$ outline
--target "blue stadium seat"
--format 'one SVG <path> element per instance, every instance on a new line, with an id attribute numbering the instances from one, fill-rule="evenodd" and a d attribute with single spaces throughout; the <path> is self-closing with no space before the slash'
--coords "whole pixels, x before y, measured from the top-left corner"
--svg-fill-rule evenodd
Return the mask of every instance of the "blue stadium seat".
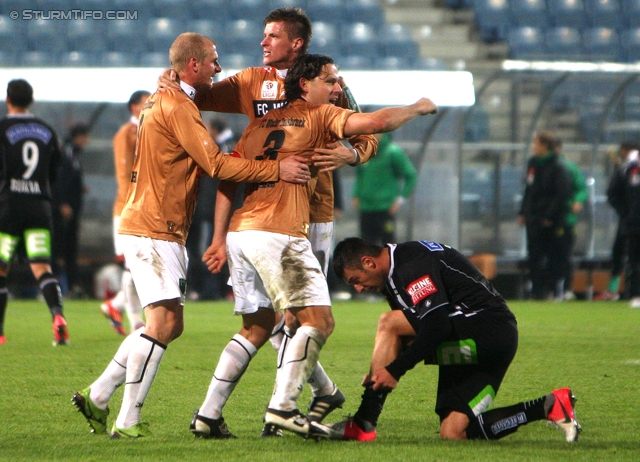
<path id="1" fill-rule="evenodd" d="M 510 20 L 510 14 L 508 0 L 473 0 L 476 22 L 481 40 L 490 43 L 505 40 L 506 34 Z"/>
<path id="2" fill-rule="evenodd" d="M 526 26 L 511 28 L 507 35 L 507 42 L 509 49 L 509 55 L 512 59 L 531 60 L 540 60 L 546 58 L 546 53 L 544 37 L 542 30 L 536 27 Z"/>
<path id="3" fill-rule="evenodd" d="M 377 66 L 374 66 L 374 62 L 371 57 L 367 56 L 359 55 L 351 55 L 349 56 L 343 56 L 333 57 L 336 63 L 340 69 L 355 70 L 367 70 L 375 68 L 377 69 Z"/>
<path id="4" fill-rule="evenodd" d="M 60 52 L 59 58 L 59 62 L 60 66 L 67 67 L 91 67 L 97 65 L 99 62 L 98 58 L 98 54 L 89 52 L 78 51 Z"/>
<path id="5" fill-rule="evenodd" d="M 277 8 L 288 7 L 296 7 L 300 8 L 307 13 L 307 0 L 268 0 L 268 6 L 270 11 Z M 315 0 L 309 0 L 312 2 Z"/>
<path id="6" fill-rule="evenodd" d="M 14 51 L 0 51 L 0 67 L 13 67 L 19 65 L 20 62 L 18 53 Z"/>
<path id="7" fill-rule="evenodd" d="M 382 38 L 380 42 L 381 54 L 384 56 L 398 56 L 403 55 L 411 59 L 416 58 L 419 54 L 419 49 L 417 44 L 413 39 L 411 31 L 408 27 L 402 24 L 392 23 L 386 23 L 378 28 L 378 36 Z"/>
<path id="8" fill-rule="evenodd" d="M 446 7 L 455 10 L 465 9 L 472 8 L 473 6 L 472 1 L 470 0 L 445 0 L 445 3 Z"/>
<path id="9" fill-rule="evenodd" d="M 123 20 L 119 21 L 107 21 L 107 38 L 109 42 L 109 51 L 115 51 L 142 52 L 147 50 L 146 40 L 145 36 L 146 32 L 146 21 L 142 20 L 132 21 Z"/>
<path id="10" fill-rule="evenodd" d="M 640 62 L 640 27 L 635 27 L 637 28 L 632 28 L 623 30 L 620 35 L 621 41 L 621 45 L 625 61 L 633 63 L 634 62 Z"/>
<path id="11" fill-rule="evenodd" d="M 341 48 L 338 28 L 331 22 L 312 22 L 312 39 L 308 50 L 312 53 L 327 54 L 332 56 L 337 53 Z"/>
<path id="12" fill-rule="evenodd" d="M 413 65 L 411 61 L 408 57 L 404 56 L 384 56 L 376 59 L 376 67 L 382 70 L 392 71 L 393 70 L 408 70 L 413 69 Z"/>
<path id="13" fill-rule="evenodd" d="M 108 67 L 139 67 L 139 62 L 135 53 L 107 51 L 100 54 L 99 66 Z"/>
<path id="14" fill-rule="evenodd" d="M 151 52 L 141 53 L 139 61 L 141 67 L 153 67 L 166 68 L 170 67 L 168 48 L 166 52 Z"/>
<path id="15" fill-rule="evenodd" d="M 622 6 L 619 0 L 586 0 L 585 6 L 589 23 L 592 27 L 603 27 L 618 28 L 622 23 Z"/>
<path id="16" fill-rule="evenodd" d="M 20 61 L 20 65 L 27 67 L 50 67 L 57 66 L 59 61 L 58 59 L 58 55 L 56 52 L 38 51 L 29 51 L 21 54 Z"/>
<path id="17" fill-rule="evenodd" d="M 343 24 L 341 30 L 341 41 L 344 54 L 349 56 L 356 55 L 365 56 L 371 58 L 378 56 L 377 45 L 377 35 L 374 27 L 368 24 L 362 23 L 355 23 L 353 24 Z"/>
<path id="18" fill-rule="evenodd" d="M 147 46 L 150 51 L 167 52 L 175 40 L 177 36 L 184 31 L 183 26 L 181 21 L 167 18 L 153 18 L 147 22 L 146 34 Z"/>
<path id="19" fill-rule="evenodd" d="M 577 28 L 565 27 L 555 27 L 545 30 L 545 42 L 547 53 L 550 59 L 555 60 L 559 60 L 580 61 L 585 59 L 585 54 L 583 50 L 580 32 Z"/>
<path id="20" fill-rule="evenodd" d="M 375 26 L 379 26 L 385 22 L 385 17 L 384 10 L 381 8 L 379 0 L 350 0 L 345 3 L 346 18 L 348 22 L 354 23 L 359 22 L 370 24 Z"/>
<path id="21" fill-rule="evenodd" d="M 617 31 L 615 29 L 602 27 L 597 27 L 588 29 L 582 32 L 583 46 L 589 60 L 596 61 L 612 61 L 616 62 L 622 60 L 622 52 Z"/>
<path id="22" fill-rule="evenodd" d="M 92 52 L 103 51 L 108 48 L 108 43 L 106 39 L 106 21 L 89 19 L 85 20 L 79 20 L 69 21 L 67 27 L 67 35 L 70 49 L 76 51 L 83 51 Z"/>
<path id="23" fill-rule="evenodd" d="M 51 51 L 60 52 L 68 49 L 65 26 L 66 21 L 55 21 L 39 19 L 35 20 L 29 20 L 27 26 L 27 37 L 30 49 L 36 51 Z"/>
<path id="24" fill-rule="evenodd" d="M 185 31 L 195 32 L 200 34 L 211 38 L 217 42 L 218 38 L 222 37 L 225 33 L 224 28 L 224 22 L 216 20 L 200 19 L 192 20 L 187 22 Z"/>
<path id="25" fill-rule="evenodd" d="M 450 70 L 447 64 L 443 59 L 435 58 L 429 58 L 419 57 L 413 61 L 413 68 L 416 70 L 424 70 L 443 71 Z"/>
<path id="26" fill-rule="evenodd" d="M 634 28 L 640 26 L 640 0 L 622 0 L 623 15 L 627 25 L 630 28 Z"/>
<path id="27" fill-rule="evenodd" d="M 153 4 L 148 0 L 111 0 L 111 4 L 109 5 L 109 9 L 120 11 L 126 11 L 132 13 L 130 14 L 137 13 L 137 22 L 149 20 L 154 17 L 155 13 L 153 8 Z M 106 10 L 104 3 L 103 3 L 102 7 L 95 9 L 101 10 Z M 122 21 L 114 21 L 118 23 Z M 85 9 L 86 7 L 80 7 Z"/>
<path id="28" fill-rule="evenodd" d="M 155 17 L 163 18 L 180 19 L 185 20 L 190 19 L 192 13 L 190 3 L 188 0 L 152 0 L 153 9 Z"/>
<path id="29" fill-rule="evenodd" d="M 9 16 L 1 15 L 0 18 L 0 50 L 7 52 L 15 52 L 26 51 L 28 48 L 23 28 L 21 27 L 25 21 L 17 21 L 11 20 Z"/>
<path id="30" fill-rule="evenodd" d="M 221 43 L 220 48 L 226 53 L 237 53 L 246 54 L 254 56 L 260 51 L 260 44 L 263 38 L 263 26 L 261 22 L 257 20 L 234 20 L 226 24 L 224 37 L 219 37 L 216 41 Z"/>
<path id="31" fill-rule="evenodd" d="M 564 26 L 571 27 L 584 28 L 588 26 L 586 11 L 582 0 L 547 0 L 548 2 L 549 16 L 552 21 L 554 26 L 559 27 Z"/>
<path id="32" fill-rule="evenodd" d="M 230 10 L 230 15 L 232 19 L 237 19 L 256 20 L 261 21 L 269 11 L 269 6 L 267 0 L 233 0 L 229 8 Z"/>
<path id="33" fill-rule="evenodd" d="M 46 12 L 51 11 L 57 10 L 61 10 L 65 11 L 69 9 L 69 4 L 67 0 L 37 0 L 36 2 L 38 9 Z M 24 6 L 21 8 L 26 9 Z"/>
<path id="34" fill-rule="evenodd" d="M 305 11 L 312 21 L 337 22 L 343 21 L 344 9 L 344 4 L 343 0 L 310 0 Z"/>
<path id="35" fill-rule="evenodd" d="M 220 59 L 220 63 L 224 71 L 235 70 L 241 70 L 250 67 L 254 67 L 261 63 L 253 61 L 252 57 L 242 54 L 236 53 L 232 53 L 223 55 Z"/>
<path id="36" fill-rule="evenodd" d="M 533 27 L 544 28 L 549 26 L 550 20 L 548 16 L 548 12 L 545 0 L 511 0 L 510 4 L 511 16 L 514 23 L 519 26 L 529 26 Z"/>
<path id="37" fill-rule="evenodd" d="M 192 0 L 190 3 L 191 15 L 191 19 L 210 19 L 218 21 L 224 21 L 230 19 L 230 9 L 228 0 Z"/>

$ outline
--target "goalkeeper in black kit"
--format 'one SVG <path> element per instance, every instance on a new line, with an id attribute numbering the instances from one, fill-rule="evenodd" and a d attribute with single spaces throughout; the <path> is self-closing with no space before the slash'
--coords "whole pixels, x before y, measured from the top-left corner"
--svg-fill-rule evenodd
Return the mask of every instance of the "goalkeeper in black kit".
<path id="1" fill-rule="evenodd" d="M 516 319 L 501 296 L 475 266 L 455 249 L 436 242 L 416 241 L 378 246 L 358 238 L 348 238 L 337 244 L 333 257 L 335 273 L 358 291 L 380 291 L 385 295 L 392 311 L 382 314 L 379 320 L 370 370 L 363 382 L 365 389 L 360 407 L 353 417 L 329 426 L 331 439 L 366 441 L 375 440 L 377 422 L 387 396 L 397 385 L 402 376 L 420 362 L 440 366 L 435 410 L 440 419 L 440 434 L 443 439 L 498 439 L 515 432 L 521 426 L 536 420 L 548 420 L 563 430 L 568 442 L 576 441 L 581 430 L 574 413 L 575 398 L 570 388 L 562 388 L 542 397 L 510 406 L 488 410 L 517 351 L 518 335 Z"/>

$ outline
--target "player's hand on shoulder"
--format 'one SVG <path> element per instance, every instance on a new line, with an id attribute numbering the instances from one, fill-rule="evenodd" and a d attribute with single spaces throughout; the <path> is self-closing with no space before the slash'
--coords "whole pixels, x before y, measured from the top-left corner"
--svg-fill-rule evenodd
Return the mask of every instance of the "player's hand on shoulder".
<path id="1" fill-rule="evenodd" d="M 293 155 L 294 156 L 289 156 L 279 162 L 279 172 L 280 180 L 297 184 L 304 184 L 311 178 L 309 164 L 311 160 L 303 156 Z"/>
<path id="2" fill-rule="evenodd" d="M 179 80 L 174 70 L 167 68 L 160 75 L 157 82 L 157 91 L 164 92 L 169 89 L 174 89 L 179 90 L 180 88 Z"/>

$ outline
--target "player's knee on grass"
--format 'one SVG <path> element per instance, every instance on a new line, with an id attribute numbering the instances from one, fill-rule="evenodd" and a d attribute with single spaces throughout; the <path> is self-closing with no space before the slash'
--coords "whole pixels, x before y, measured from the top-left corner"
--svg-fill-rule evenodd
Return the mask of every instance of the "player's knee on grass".
<path id="1" fill-rule="evenodd" d="M 464 414 L 456 411 L 452 411 L 441 422 L 440 433 L 441 438 L 445 440 L 462 440 L 467 439 L 466 430 L 469 424 L 469 418 Z"/>

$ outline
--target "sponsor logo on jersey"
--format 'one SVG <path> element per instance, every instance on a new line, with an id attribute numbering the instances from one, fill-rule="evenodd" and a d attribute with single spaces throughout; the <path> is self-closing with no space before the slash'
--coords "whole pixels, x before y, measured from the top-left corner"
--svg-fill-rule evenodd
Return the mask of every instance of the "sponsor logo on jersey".
<path id="1" fill-rule="evenodd" d="M 286 105 L 286 100 L 273 100 L 269 101 L 259 100 L 253 100 L 254 112 L 254 116 L 257 118 L 261 118 L 269 112 L 269 111 L 283 107 Z"/>
<path id="2" fill-rule="evenodd" d="M 437 289 L 429 275 L 426 275 L 421 278 L 409 284 L 409 286 L 405 289 L 410 296 L 414 305 L 416 305 L 421 301 L 433 293 L 437 292 Z"/>
<path id="3" fill-rule="evenodd" d="M 276 81 L 265 81 L 262 83 L 261 98 L 264 99 L 277 99 L 277 90 L 278 86 Z"/>
<path id="4" fill-rule="evenodd" d="M 12 145 L 18 141 L 25 138 L 38 139 L 47 144 L 52 136 L 52 132 L 42 125 L 37 123 L 30 123 L 28 124 L 17 124 L 12 126 L 6 131 L 6 135 L 9 141 Z"/>
<path id="5" fill-rule="evenodd" d="M 444 251 L 443 246 L 436 242 L 426 241 L 419 241 L 422 245 L 426 247 L 431 251 Z"/>
<path id="6" fill-rule="evenodd" d="M 290 118 L 272 119 L 262 120 L 259 126 L 261 128 L 288 127 L 290 126 L 295 127 L 304 127 L 306 119 L 289 117 Z"/>

